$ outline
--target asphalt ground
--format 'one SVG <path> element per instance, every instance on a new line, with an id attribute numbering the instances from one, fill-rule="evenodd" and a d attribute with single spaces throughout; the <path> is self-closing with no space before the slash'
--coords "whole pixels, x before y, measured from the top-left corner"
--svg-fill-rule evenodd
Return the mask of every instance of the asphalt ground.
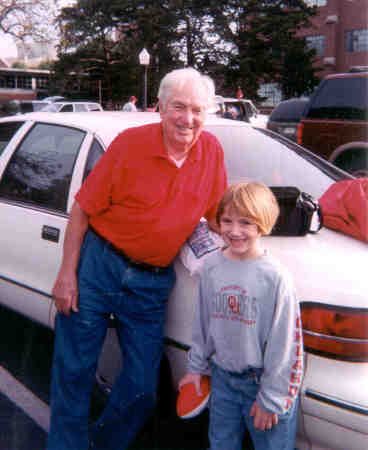
<path id="1" fill-rule="evenodd" d="M 47 436 L 47 433 L 20 408 L 16 404 L 3 394 L 0 394 L 0 449 L 5 450 L 31 450 L 44 449 Z"/>
<path id="2" fill-rule="evenodd" d="M 49 388 L 52 362 L 53 332 L 26 319 L 0 306 L 0 450 L 44 450 L 49 426 Z M 204 411 L 201 415 L 194 419 L 184 420 L 176 416 L 173 403 L 170 408 L 158 411 L 145 426 L 130 447 L 130 449 L 141 450 L 201 450 L 208 448 L 207 430 L 208 422 L 208 412 Z M 95 395 L 90 419 L 96 418 L 102 406 L 101 399 Z"/>

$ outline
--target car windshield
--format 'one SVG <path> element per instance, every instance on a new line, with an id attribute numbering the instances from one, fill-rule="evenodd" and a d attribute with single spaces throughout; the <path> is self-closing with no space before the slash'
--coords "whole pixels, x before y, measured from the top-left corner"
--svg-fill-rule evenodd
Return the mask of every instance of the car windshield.
<path id="1" fill-rule="evenodd" d="M 48 103 L 40 101 L 40 102 L 35 101 L 31 101 L 27 102 L 28 101 L 22 101 L 24 102 L 20 102 L 19 105 L 20 113 L 28 113 L 42 110 L 46 105 L 47 107 Z"/>
<path id="2" fill-rule="evenodd" d="M 359 77 L 355 78 L 339 78 L 327 80 L 322 84 L 318 94 L 314 98 L 308 116 L 310 118 L 334 118 L 338 119 L 340 118 L 354 120 L 368 120 L 368 77 Z"/>
<path id="3" fill-rule="evenodd" d="M 290 100 L 279 103 L 276 107 L 272 112 L 270 116 L 270 120 L 273 121 L 294 122 L 298 122 L 300 119 L 307 103 L 308 103 L 308 100 L 297 99 L 299 100 Z"/>
<path id="4" fill-rule="evenodd" d="M 53 103 L 48 104 L 48 105 L 41 109 L 42 112 L 58 112 L 60 108 L 60 107 Z"/>
<path id="5" fill-rule="evenodd" d="M 270 186 L 293 186 L 318 198 L 323 194 L 333 182 L 351 177 L 349 175 L 291 142 L 281 139 L 275 139 L 273 135 L 264 130 L 253 129 L 249 127 L 219 125 L 215 126 L 208 126 L 207 129 L 218 137 L 224 149 L 229 184 L 247 180 L 252 180 L 262 182 Z"/>

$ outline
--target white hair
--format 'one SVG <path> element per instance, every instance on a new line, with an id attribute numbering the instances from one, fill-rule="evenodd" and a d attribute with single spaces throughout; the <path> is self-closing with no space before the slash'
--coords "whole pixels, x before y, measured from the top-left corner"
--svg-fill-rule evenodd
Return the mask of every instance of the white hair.
<path id="1" fill-rule="evenodd" d="M 189 82 L 194 91 L 195 90 L 199 97 L 205 99 L 207 109 L 213 106 L 215 102 L 215 85 L 213 81 L 209 76 L 201 74 L 200 72 L 193 68 L 184 68 L 182 69 L 177 69 L 170 72 L 162 79 L 159 87 L 158 96 L 160 102 L 165 108 L 172 91 L 180 89 Z"/>

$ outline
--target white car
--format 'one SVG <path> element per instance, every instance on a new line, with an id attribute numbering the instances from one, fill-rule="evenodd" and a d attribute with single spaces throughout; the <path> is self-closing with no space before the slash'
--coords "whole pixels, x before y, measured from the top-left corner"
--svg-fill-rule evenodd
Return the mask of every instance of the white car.
<path id="1" fill-rule="evenodd" d="M 99 111 L 103 111 L 102 107 L 99 103 L 95 102 L 81 101 L 72 101 L 65 100 L 61 101 L 57 101 L 51 102 L 46 106 L 42 110 L 42 112 L 86 112 Z"/>
<path id="2" fill-rule="evenodd" d="M 84 179 L 115 136 L 125 128 L 161 120 L 156 113 L 101 112 L 97 113 L 40 113 L 2 118 L 0 123 L 0 304 L 48 327 L 53 327 L 55 311 L 51 297 L 51 291 L 61 261 L 64 236 L 70 209 L 75 195 Z M 367 245 L 353 238 L 323 227 L 318 233 L 299 237 L 266 236 L 265 244 L 271 253 L 285 264 L 293 274 L 302 309 L 305 346 L 305 373 L 302 386 L 297 445 L 298 450 L 362 450 L 368 448 L 368 306 Z M 210 114 L 205 128 L 215 134 L 223 145 L 229 182 L 249 179 L 261 181 L 271 186 L 295 186 L 318 199 L 335 181 L 351 177 L 318 157 L 291 142 L 266 130 L 260 131 L 243 122 L 225 120 Z M 187 350 L 190 346 L 195 294 L 197 280 L 176 258 L 177 283 L 169 300 L 166 327 L 166 349 L 164 362 L 167 370 L 162 372 L 164 390 L 176 389 L 179 378 L 184 374 Z M 122 364 L 114 330 L 110 328 L 99 364 L 98 381 L 107 392 Z"/>
<path id="3" fill-rule="evenodd" d="M 212 112 L 222 117 L 233 119 L 241 120 L 249 123 L 253 126 L 261 128 L 266 128 L 269 116 L 261 113 L 250 99 L 240 99 L 234 98 L 224 97 L 217 95 L 215 98 L 216 104 Z"/>

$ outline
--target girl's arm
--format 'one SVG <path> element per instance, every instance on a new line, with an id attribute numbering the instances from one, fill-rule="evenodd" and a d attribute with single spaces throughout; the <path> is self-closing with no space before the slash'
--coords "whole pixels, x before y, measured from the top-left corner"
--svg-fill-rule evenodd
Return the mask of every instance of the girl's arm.
<path id="1" fill-rule="evenodd" d="M 191 349 L 188 353 L 188 372 L 195 373 L 205 374 L 209 372 L 208 364 L 209 356 L 213 353 L 212 342 L 208 337 L 208 333 L 210 321 L 210 299 L 212 294 L 209 285 L 208 276 L 206 273 L 206 267 L 204 266 L 201 271 L 198 294 L 193 325 Z"/>
<path id="2" fill-rule="evenodd" d="M 276 309 L 275 308 L 272 326 L 269 334 L 264 354 L 264 372 L 260 380 L 261 384 L 259 392 L 257 395 L 257 403 L 264 409 L 280 414 L 284 414 L 293 404 L 297 396 L 302 381 L 303 367 L 303 348 L 301 323 L 299 302 L 296 297 L 294 287 L 290 276 L 287 274 L 280 279 L 277 289 Z"/>

